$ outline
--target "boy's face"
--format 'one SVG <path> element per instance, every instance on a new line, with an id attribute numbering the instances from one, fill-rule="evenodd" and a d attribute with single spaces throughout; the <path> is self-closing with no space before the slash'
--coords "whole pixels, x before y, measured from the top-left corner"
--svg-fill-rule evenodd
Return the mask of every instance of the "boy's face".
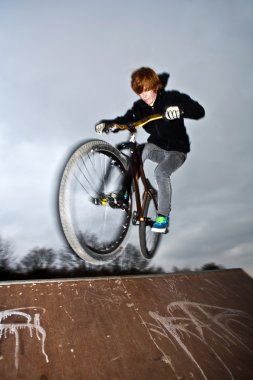
<path id="1" fill-rule="evenodd" d="M 153 105 L 156 99 L 157 92 L 156 92 L 153 90 L 148 90 L 150 91 L 145 91 L 140 94 L 139 95 L 142 100 L 147 104 L 150 106 L 154 106 Z"/>

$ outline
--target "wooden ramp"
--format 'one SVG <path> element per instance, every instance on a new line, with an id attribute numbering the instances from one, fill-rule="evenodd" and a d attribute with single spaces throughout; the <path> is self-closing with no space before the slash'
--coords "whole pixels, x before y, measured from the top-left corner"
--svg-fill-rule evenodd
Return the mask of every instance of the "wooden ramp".
<path id="1" fill-rule="evenodd" d="M 172 380 L 253 380 L 253 279 L 240 269 L 225 271 L 149 276 L 26 282 L 18 283 L 0 283 L 0 379 L 45 380 L 143 380 L 167 379 Z"/>

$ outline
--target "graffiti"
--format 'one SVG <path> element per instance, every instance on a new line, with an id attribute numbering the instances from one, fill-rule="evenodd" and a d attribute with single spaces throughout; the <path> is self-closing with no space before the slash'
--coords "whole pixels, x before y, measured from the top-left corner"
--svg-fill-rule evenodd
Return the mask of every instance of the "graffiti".
<path id="1" fill-rule="evenodd" d="M 121 305 L 122 301 L 122 291 L 118 291 L 114 288 L 112 289 L 105 286 L 100 287 L 99 292 L 94 288 L 90 285 L 89 289 L 84 291 L 83 298 L 84 302 L 88 305 L 98 305 L 98 304 L 103 308 L 117 308 Z"/>
<path id="2" fill-rule="evenodd" d="M 40 323 L 40 314 L 37 312 L 38 308 L 34 307 L 29 307 L 25 308 L 19 308 L 1 311 L 0 312 L 0 342 L 3 337 L 7 339 L 8 334 L 14 334 L 15 338 L 14 361 L 16 369 L 18 369 L 19 363 L 20 341 L 20 330 L 28 329 L 31 339 L 33 336 L 33 332 L 35 331 L 37 339 L 41 341 L 41 345 L 42 353 L 45 357 L 47 362 L 49 362 L 47 354 L 46 355 L 44 347 L 45 345 L 46 333 L 44 329 Z M 44 314 L 45 309 L 40 308 Z"/>
<path id="3" fill-rule="evenodd" d="M 196 339 L 202 346 L 202 350 L 208 350 L 216 360 L 217 365 L 221 365 L 231 380 L 235 379 L 230 370 L 226 364 L 219 347 L 225 348 L 225 351 L 232 354 L 231 348 L 234 346 L 240 346 L 241 350 L 245 350 L 253 356 L 253 351 L 246 343 L 245 337 L 250 336 L 253 332 L 246 322 L 253 319 L 249 314 L 239 310 L 208 305 L 184 301 L 180 302 L 172 302 L 167 307 L 168 315 L 163 316 L 156 312 L 150 311 L 149 315 L 155 320 L 156 324 L 148 323 L 148 326 L 152 340 L 163 355 L 163 360 L 170 365 L 174 373 L 177 373 L 172 357 L 161 348 L 161 343 L 156 343 L 159 341 L 154 339 L 152 333 L 154 333 L 169 340 L 175 350 L 180 349 L 183 355 L 190 359 L 200 375 L 202 379 L 207 380 L 206 374 L 189 346 L 189 338 Z"/>

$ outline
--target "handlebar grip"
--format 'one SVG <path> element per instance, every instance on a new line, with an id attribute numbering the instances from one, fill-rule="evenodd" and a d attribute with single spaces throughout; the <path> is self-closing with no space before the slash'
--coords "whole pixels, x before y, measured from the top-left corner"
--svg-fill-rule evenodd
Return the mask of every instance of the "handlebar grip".
<path id="1" fill-rule="evenodd" d="M 117 130 L 115 129 L 120 130 L 125 130 L 129 129 L 128 126 L 129 125 L 119 124 L 113 124 L 111 130 L 113 131 L 114 129 Z"/>

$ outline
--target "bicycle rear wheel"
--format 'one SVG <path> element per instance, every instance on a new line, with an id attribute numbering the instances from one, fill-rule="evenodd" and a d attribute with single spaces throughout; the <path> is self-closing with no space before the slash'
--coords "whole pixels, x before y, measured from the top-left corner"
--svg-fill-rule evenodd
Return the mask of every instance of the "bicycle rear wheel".
<path id="1" fill-rule="evenodd" d="M 153 232 L 151 229 L 154 222 L 156 218 L 157 212 L 156 196 L 154 193 L 154 198 L 150 195 L 147 200 L 144 211 L 144 221 L 141 221 L 139 227 L 139 236 L 141 252 L 144 257 L 148 259 L 153 258 L 158 248 L 161 238 L 161 234 Z M 154 190 L 149 190 L 152 191 Z"/>
<path id="2" fill-rule="evenodd" d="M 92 140 L 79 147 L 72 155 L 68 161 L 63 173 L 60 185 L 59 196 L 59 213 L 62 226 L 66 239 L 76 254 L 86 261 L 95 264 L 99 264 L 113 260 L 121 253 L 126 236 L 130 225 L 132 210 L 131 196 L 126 204 L 122 205 L 117 204 L 110 194 L 118 190 L 125 174 L 127 167 L 127 163 L 118 150 L 106 142 L 99 140 Z"/>

